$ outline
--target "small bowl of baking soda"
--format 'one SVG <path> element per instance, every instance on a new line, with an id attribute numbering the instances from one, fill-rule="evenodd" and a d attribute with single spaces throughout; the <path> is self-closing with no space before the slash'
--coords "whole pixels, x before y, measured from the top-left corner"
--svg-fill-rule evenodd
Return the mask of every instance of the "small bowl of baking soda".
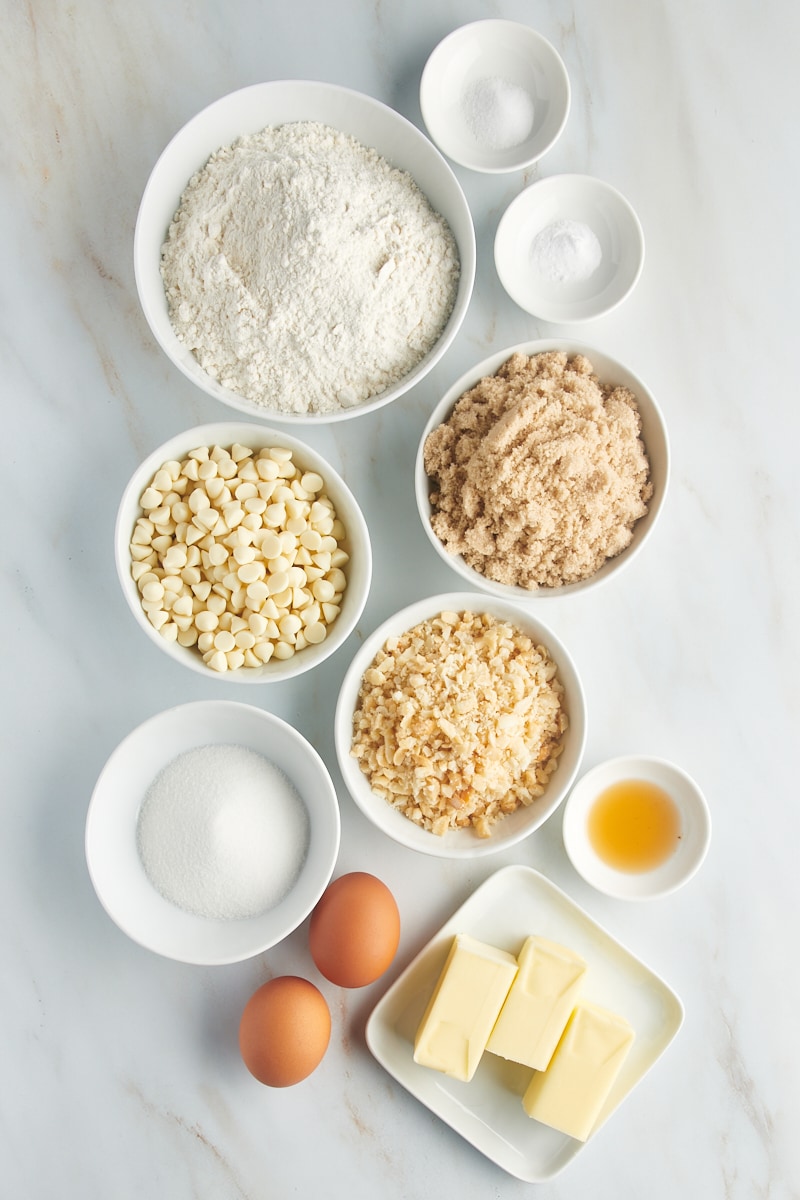
<path id="1" fill-rule="evenodd" d="M 89 875 L 102 906 L 119 928 L 140 945 L 163 956 L 186 963 L 212 965 L 243 961 L 277 944 L 301 924 L 321 896 L 333 872 L 340 843 L 340 818 L 336 792 L 325 764 L 310 743 L 291 725 L 266 711 L 239 702 L 198 701 L 163 711 L 138 726 L 112 752 L 95 785 L 86 820 L 85 847 Z"/>
<path id="2" fill-rule="evenodd" d="M 645 247 L 643 231 L 635 210 L 622 194 L 604 181 L 585 175 L 562 175 L 546 178 L 524 189 L 509 205 L 498 224 L 494 247 L 495 265 L 503 287 L 514 302 L 531 315 L 555 324 L 577 324 L 605 315 L 622 303 L 634 289 L 643 269 Z"/>
<path id="3" fill-rule="evenodd" d="M 557 51 L 544 37 L 526 25 L 506 20 L 482 20 L 458 28 L 435 47 L 423 70 L 420 87 L 420 104 L 424 122 L 433 141 L 449 159 L 470 169 L 486 173 L 500 173 L 521 170 L 539 160 L 556 142 L 566 123 L 570 106 L 570 86 L 567 71 Z"/>

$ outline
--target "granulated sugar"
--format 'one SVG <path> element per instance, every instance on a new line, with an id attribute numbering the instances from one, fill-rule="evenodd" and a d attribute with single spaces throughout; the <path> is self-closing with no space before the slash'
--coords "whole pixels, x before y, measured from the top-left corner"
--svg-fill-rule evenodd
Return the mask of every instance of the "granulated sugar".
<path id="1" fill-rule="evenodd" d="M 137 828 L 137 845 L 144 869 L 156 889 L 168 900 L 184 910 L 209 919 L 245 919 L 259 915 L 279 902 L 294 882 L 305 858 L 309 835 L 307 810 L 286 775 L 260 754 L 238 745 L 208 745 L 185 752 L 168 764 L 154 780 L 143 801 Z"/>
<path id="2" fill-rule="evenodd" d="M 436 213 L 411 177 L 350 136 L 315 122 L 299 122 L 262 130 L 217 151 L 187 185 L 162 251 L 162 271 L 173 329 L 207 373 L 219 383 L 261 406 L 288 413 L 330 413 L 360 404 L 402 380 L 437 342 L 452 311 L 458 287 L 459 261 L 455 240 L 445 219 Z"/>

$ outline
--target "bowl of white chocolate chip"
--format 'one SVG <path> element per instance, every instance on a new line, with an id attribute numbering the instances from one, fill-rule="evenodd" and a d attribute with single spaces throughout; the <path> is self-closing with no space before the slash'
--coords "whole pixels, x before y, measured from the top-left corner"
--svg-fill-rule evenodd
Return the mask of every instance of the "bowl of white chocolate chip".
<path id="1" fill-rule="evenodd" d="M 124 491 L 118 511 L 115 534 L 116 567 L 124 595 L 139 626 L 160 649 L 195 672 L 236 683 L 265 683 L 297 676 L 325 660 L 347 639 L 363 610 L 371 582 L 371 547 L 367 525 L 355 498 L 334 468 L 319 454 L 294 437 L 259 424 L 221 423 L 196 427 L 176 435 L 152 452 L 137 468 Z"/>

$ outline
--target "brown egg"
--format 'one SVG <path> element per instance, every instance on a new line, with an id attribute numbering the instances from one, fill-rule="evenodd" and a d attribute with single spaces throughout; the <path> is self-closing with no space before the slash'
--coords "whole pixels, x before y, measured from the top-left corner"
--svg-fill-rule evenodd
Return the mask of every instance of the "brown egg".
<path id="1" fill-rule="evenodd" d="M 309 934 L 309 944 L 312 957 L 321 974 L 338 986 L 356 988 L 370 984 L 386 971 L 395 956 L 400 939 L 400 919 L 398 907 L 392 893 L 382 881 L 369 873 L 354 872 L 340 877 L 328 886 L 312 913 Z"/>
<path id="2" fill-rule="evenodd" d="M 262 1083 L 272 1087 L 291 1086 L 306 1078 L 319 1065 L 329 1044 L 331 1029 L 331 1018 L 328 1006 L 320 991 L 310 981 L 294 976 L 281 976 L 273 979 L 259 987 L 246 1004 L 241 1017 L 239 1032 L 240 1052 L 245 1065 L 254 1077 Z"/>

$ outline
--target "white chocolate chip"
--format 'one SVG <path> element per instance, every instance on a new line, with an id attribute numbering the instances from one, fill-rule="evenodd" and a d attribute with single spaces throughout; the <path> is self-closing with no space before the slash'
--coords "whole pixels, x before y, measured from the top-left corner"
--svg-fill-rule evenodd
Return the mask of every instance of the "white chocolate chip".
<path id="1" fill-rule="evenodd" d="M 143 611 L 162 637 L 203 656 L 204 663 L 215 673 L 256 667 L 274 658 L 282 661 L 327 637 L 329 624 L 338 616 L 346 578 L 341 568 L 349 559 L 341 544 L 346 532 L 324 490 L 324 480 L 317 471 L 299 472 L 287 447 L 268 447 L 254 454 L 247 446 L 196 447 L 180 462 L 172 459 L 161 465 L 140 497 L 141 515 L 136 519 L 130 542 L 131 572 L 140 594 Z"/>

